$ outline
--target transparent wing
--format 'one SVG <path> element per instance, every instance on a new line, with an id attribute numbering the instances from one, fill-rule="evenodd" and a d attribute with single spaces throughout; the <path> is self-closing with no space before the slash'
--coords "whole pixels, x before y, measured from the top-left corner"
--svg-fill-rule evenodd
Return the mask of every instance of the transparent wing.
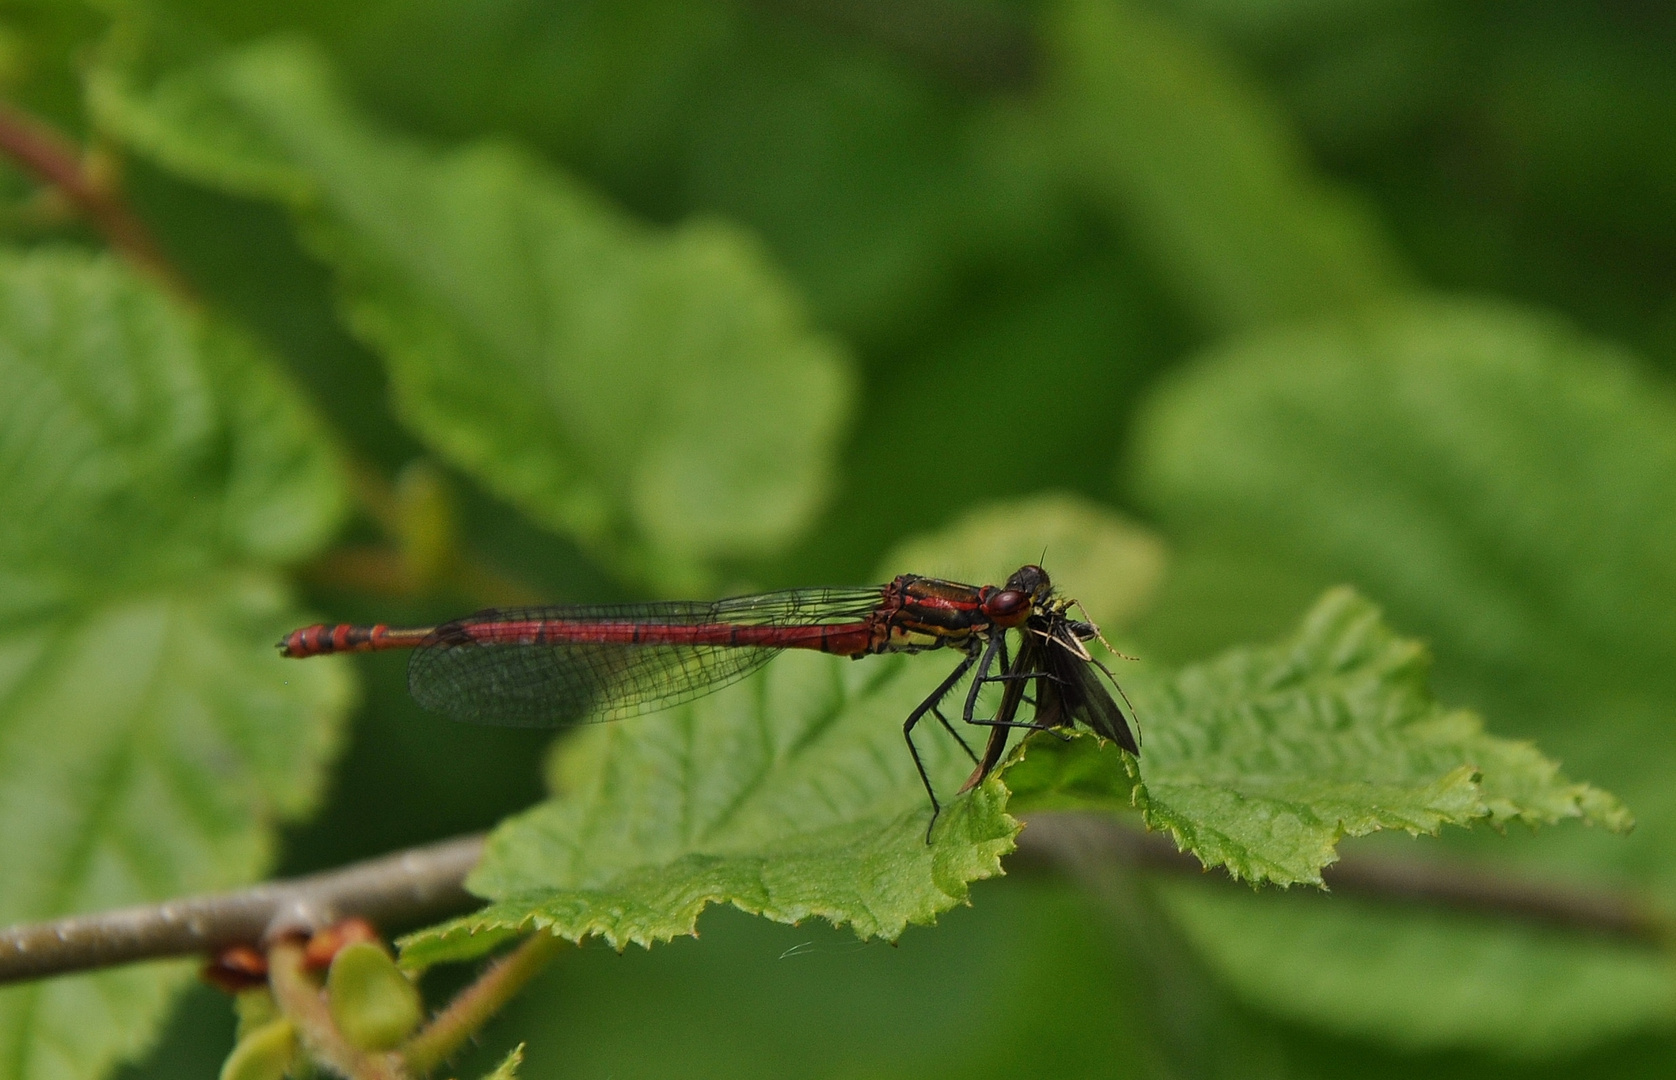
<path id="1" fill-rule="evenodd" d="M 557 641 L 536 643 L 473 636 L 473 628 L 519 623 L 572 624 L 604 623 L 684 627 L 719 624 L 745 626 L 802 626 L 856 622 L 869 616 L 882 600 L 879 588 L 865 589 L 802 589 L 737 597 L 716 601 L 488 610 L 440 627 L 411 657 L 408 673 L 410 693 L 422 707 L 465 722 L 532 727 L 551 727 L 612 720 L 659 710 L 707 694 L 750 673 L 780 651 L 774 646 L 739 647 L 708 644 L 641 644 Z"/>

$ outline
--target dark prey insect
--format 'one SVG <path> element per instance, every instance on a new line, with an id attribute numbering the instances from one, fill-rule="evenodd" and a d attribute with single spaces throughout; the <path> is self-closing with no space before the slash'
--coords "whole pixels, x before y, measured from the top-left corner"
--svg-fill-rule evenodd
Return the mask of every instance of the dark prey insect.
<path id="1" fill-rule="evenodd" d="M 947 678 L 905 719 L 903 732 L 932 804 L 934 824 L 941 807 L 913 740 L 913 729 L 929 713 L 972 754 L 940 707 L 967 672 L 976 669 L 961 712 L 964 723 L 992 728 L 991 738 L 967 788 L 981 781 L 999 762 L 1009 730 L 1063 728 L 1077 720 L 1134 754 L 1139 750 L 1123 712 L 1094 673 L 1107 671 L 1085 646 L 1099 635 L 1094 625 L 1068 617 L 1074 602 L 1057 596 L 1044 569 L 1028 564 L 1012 574 L 1004 586 L 976 586 L 905 574 L 882 586 L 850 589 L 794 589 L 713 601 L 488 610 L 437 626 L 404 628 L 384 625 L 314 625 L 291 632 L 278 644 L 284 656 L 301 658 L 339 652 L 413 649 L 408 668 L 409 692 L 422 707 L 464 722 L 558 728 L 649 713 L 701 696 L 748 674 L 783 649 L 809 649 L 848 657 L 952 648 L 965 654 Z M 1002 707 L 992 719 L 975 717 L 980 690 L 991 682 L 1004 684 Z M 1026 682 L 1036 682 L 1035 721 L 1013 720 Z M 1012 628 L 1022 632 L 1018 658 L 1009 663 L 1005 633 Z"/>

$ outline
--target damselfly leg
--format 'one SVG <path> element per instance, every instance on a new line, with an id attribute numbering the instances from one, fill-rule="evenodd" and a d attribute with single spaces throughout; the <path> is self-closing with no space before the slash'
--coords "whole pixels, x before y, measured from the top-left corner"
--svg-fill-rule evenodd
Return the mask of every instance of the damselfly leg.
<path id="1" fill-rule="evenodd" d="M 913 730 L 927 712 L 936 712 L 941 702 L 953 689 L 978 659 L 978 653 L 970 650 L 944 681 L 908 715 L 903 725 L 903 733 L 917 771 L 931 803 L 933 812 L 926 831 L 926 843 L 930 842 L 932 828 L 940 814 L 941 806 L 912 736 Z M 938 718 L 943 719 L 939 711 Z"/>
<path id="2" fill-rule="evenodd" d="M 1019 653 L 1016 665 L 1010 657 L 1004 631 L 997 631 L 984 640 L 973 638 L 967 648 L 967 654 L 949 675 L 904 721 L 903 733 L 933 811 L 924 836 L 928 844 L 942 807 L 912 736 L 913 730 L 928 712 L 935 716 L 973 760 L 977 768 L 974 776 L 987 775 L 993 763 L 986 767 L 943 714 L 940 705 L 970 669 L 977 667 L 963 705 L 961 719 L 965 724 L 1001 729 L 1054 730 L 1046 725 L 1012 720 L 1023 693 L 1006 693 L 994 719 L 979 719 L 974 716 L 983 686 L 993 684 L 1021 686 L 1031 679 L 1056 678 L 1026 663 L 1028 648 Z M 1001 671 L 991 674 L 998 661 Z"/>

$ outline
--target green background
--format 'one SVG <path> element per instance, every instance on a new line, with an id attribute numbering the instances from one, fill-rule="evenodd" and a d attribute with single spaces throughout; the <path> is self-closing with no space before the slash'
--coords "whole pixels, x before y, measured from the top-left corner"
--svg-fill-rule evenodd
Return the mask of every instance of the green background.
<path id="1" fill-rule="evenodd" d="M 1123 513 L 1162 541 L 1162 575 L 1122 621 L 1129 652 L 1174 664 L 1287 631 L 1326 585 L 1349 581 L 1435 650 L 1439 693 L 1624 798 L 1641 822 L 1628 841 L 1580 827 L 1451 836 L 1452 854 L 1564 880 L 1625 886 L 1675 905 L 1676 405 L 1676 16 L 1656 4 L 1407 0 L 1081 0 L 1057 4 L 460 0 L 269 4 L 196 2 L 156 5 L 4 4 L 0 87 L 65 130 L 120 146 L 129 197 L 212 311 L 272 352 L 347 458 L 448 501 L 471 559 L 555 602 L 875 580 L 897 546 L 974 510 L 1064 491 Z M 1271 891 L 1256 899 L 1199 881 L 1073 883 L 1043 866 L 1021 866 L 893 947 L 813 924 L 793 928 L 711 910 L 698 938 L 620 956 L 594 944 L 566 956 L 488 1032 L 461 1076 L 487 1071 L 513 1041 L 528 1041 L 524 1075 L 1640 1076 L 1668 1070 L 1676 1002 L 1666 958 L 1645 949 L 1472 917 Z M 648 251 L 621 271 L 649 312 L 744 296 L 751 313 L 705 339 L 741 386 L 707 408 L 784 421 L 732 469 L 743 495 L 708 522 L 663 472 L 707 432 L 683 407 L 715 379 L 681 371 L 660 339 L 587 338 L 607 364 L 639 356 L 670 398 L 570 418 L 564 461 L 502 472 L 448 373 L 517 360 L 519 341 L 496 307 L 545 270 L 556 294 L 576 287 L 565 252 L 508 267 L 487 248 L 501 195 L 523 215 L 597 214 L 595 243 Z M 286 826 L 268 864 L 294 874 L 489 825 L 541 798 L 542 733 L 455 727 L 408 701 L 399 656 L 360 663 L 361 699 L 314 814 Z M 226 76 L 185 123 L 202 146 L 142 126 L 152 82 L 281 34 L 310 42 L 375 137 L 338 124 L 336 104 Z M 345 587 L 274 540 L 248 545 L 298 585 L 301 609 L 339 620 L 404 622 L 458 615 L 481 595 L 444 571 L 397 595 Z M 210 1075 L 231 1043 L 230 1010 L 200 987 L 124 1077 Z M 4 221 L 12 246 L 100 244 L 6 173 Z M 377 162 L 461 162 L 456 203 L 420 189 L 429 174 Z M 80 74 L 133 64 L 135 86 L 85 104 Z M 135 61 L 104 38 L 113 15 L 150 28 Z M 447 303 L 456 318 L 427 337 L 407 315 Z M 381 539 L 363 513 L 337 533 L 343 545 Z M 438 251 L 459 278 L 413 270 Z"/>

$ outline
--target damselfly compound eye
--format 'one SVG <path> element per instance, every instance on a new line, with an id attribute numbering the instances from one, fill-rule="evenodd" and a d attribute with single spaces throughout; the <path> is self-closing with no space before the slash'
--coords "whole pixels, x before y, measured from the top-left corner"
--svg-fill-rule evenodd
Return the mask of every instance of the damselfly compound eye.
<path id="1" fill-rule="evenodd" d="M 992 594 L 983 601 L 982 610 L 995 624 L 1002 626 L 1012 626 L 1028 617 L 1032 604 L 1031 598 L 1027 593 L 1013 589 L 1004 589 Z"/>

